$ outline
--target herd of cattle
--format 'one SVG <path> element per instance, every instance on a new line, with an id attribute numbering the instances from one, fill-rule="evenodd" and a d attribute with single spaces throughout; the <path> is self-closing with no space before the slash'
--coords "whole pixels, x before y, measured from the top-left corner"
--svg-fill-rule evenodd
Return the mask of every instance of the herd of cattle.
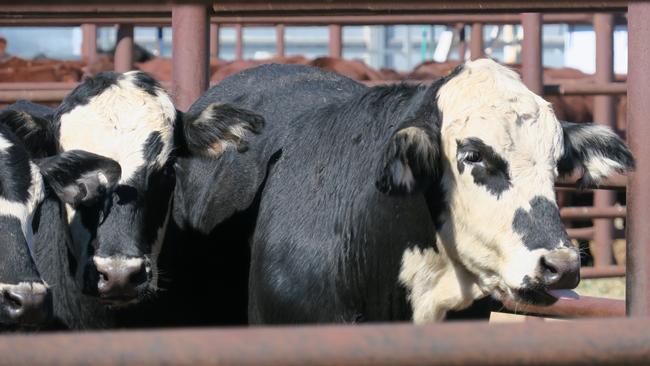
<path id="1" fill-rule="evenodd" d="M 555 302 L 557 289 L 574 288 L 579 280 L 580 259 L 561 222 L 554 192 L 555 178 L 580 170 L 583 184 L 597 183 L 612 173 L 633 170 L 635 160 L 621 139 L 607 127 L 558 121 L 550 104 L 527 89 L 514 71 L 485 58 L 460 65 L 430 86 L 405 84 L 369 87 L 335 73 L 304 65 L 263 65 L 231 75 L 209 90 L 185 112 L 177 111 L 169 95 L 152 76 L 138 70 L 122 74 L 106 72 L 86 79 L 54 109 L 22 100 L 0 112 L 0 329 L 97 329 L 117 327 L 367 322 L 409 320 L 419 323 L 437 321 L 484 298 L 542 304 Z"/>

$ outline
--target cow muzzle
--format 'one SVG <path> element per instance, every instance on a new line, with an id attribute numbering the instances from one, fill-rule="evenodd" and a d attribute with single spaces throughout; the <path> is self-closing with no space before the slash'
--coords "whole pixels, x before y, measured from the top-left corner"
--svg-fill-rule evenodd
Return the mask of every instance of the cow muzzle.
<path id="1" fill-rule="evenodd" d="M 51 319 L 53 306 L 52 296 L 49 290 L 42 284 L 18 284 L 20 285 L 4 286 L 0 291 L 0 323 L 21 327 L 36 327 L 44 325 Z"/>
<path id="2" fill-rule="evenodd" d="M 101 257 L 93 257 L 93 260 L 96 271 L 95 275 L 86 280 L 86 287 L 92 287 L 90 294 L 96 295 L 104 302 L 112 306 L 123 306 L 139 302 L 139 296 L 147 287 L 150 280 L 149 276 L 150 270 L 149 264 L 141 258 Z"/>

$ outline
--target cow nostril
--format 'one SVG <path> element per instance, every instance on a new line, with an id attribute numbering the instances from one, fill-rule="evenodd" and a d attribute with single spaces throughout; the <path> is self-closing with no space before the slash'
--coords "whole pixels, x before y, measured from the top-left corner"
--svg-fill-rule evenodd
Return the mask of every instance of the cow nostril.
<path id="1" fill-rule="evenodd" d="M 542 275 L 545 285 L 551 285 L 559 280 L 560 276 L 557 266 L 550 262 L 548 260 L 545 256 L 542 256 L 540 260 L 540 266 L 542 270 Z"/>
<path id="2" fill-rule="evenodd" d="M 5 291 L 3 294 L 4 301 L 5 305 L 15 311 L 19 310 L 23 307 L 23 302 L 20 296 L 16 294 L 12 293 L 12 291 Z"/>

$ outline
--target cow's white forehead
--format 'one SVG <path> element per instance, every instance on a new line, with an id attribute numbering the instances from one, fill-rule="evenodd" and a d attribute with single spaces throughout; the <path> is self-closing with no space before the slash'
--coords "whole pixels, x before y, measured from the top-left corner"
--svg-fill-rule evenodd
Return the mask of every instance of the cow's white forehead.
<path id="1" fill-rule="evenodd" d="M 121 182 L 128 181 L 140 167 L 149 164 L 165 165 L 173 146 L 174 126 L 176 110 L 169 96 L 163 89 L 157 88 L 155 97 L 135 84 L 133 79 L 138 72 L 134 71 L 125 74 L 113 85 L 98 95 L 91 98 L 87 104 L 78 106 L 60 116 L 60 146 L 63 151 L 78 149 L 109 157 L 120 163 L 122 170 Z M 145 143 L 153 132 L 158 132 L 164 147 L 154 162 L 145 161 L 144 153 Z"/>
<path id="2" fill-rule="evenodd" d="M 440 88 L 438 95 L 438 105 L 443 116 L 442 137 L 455 138 L 465 135 L 483 137 L 492 141 L 485 141 L 498 150 L 505 149 L 507 144 L 521 156 L 546 157 L 556 160 L 561 156 L 563 149 L 561 126 L 554 114 L 551 105 L 533 93 L 525 86 L 516 72 L 489 59 L 483 59 L 466 63 L 461 72 L 454 76 Z"/>
<path id="3" fill-rule="evenodd" d="M 12 146 L 13 144 L 5 138 L 0 134 L 0 153 L 4 152 Z"/>

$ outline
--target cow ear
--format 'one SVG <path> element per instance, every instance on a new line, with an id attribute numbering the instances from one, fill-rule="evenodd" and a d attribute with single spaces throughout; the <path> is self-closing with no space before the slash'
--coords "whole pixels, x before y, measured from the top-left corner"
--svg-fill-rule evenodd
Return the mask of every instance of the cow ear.
<path id="1" fill-rule="evenodd" d="M 564 152 L 562 157 L 558 162 L 558 171 L 560 176 L 570 174 L 579 168 L 583 168 L 583 174 L 577 184 L 582 187 L 597 185 L 605 178 L 615 173 L 624 173 L 634 169 L 635 161 L 630 151 L 621 138 L 609 128 L 591 123 L 578 123 L 561 122 L 564 136 Z"/>
<path id="2" fill-rule="evenodd" d="M 51 190 L 63 201 L 73 206 L 86 205 L 92 205 L 103 195 L 114 188 L 121 176 L 121 167 L 115 160 L 80 150 L 71 150 L 55 156 L 36 161 L 46 182 Z"/>
<path id="3" fill-rule="evenodd" d="M 50 126 L 49 120 L 45 118 L 41 118 L 24 111 L 7 109 L 0 113 L 0 123 L 9 128 L 23 143 L 33 158 L 40 158 L 52 155 L 56 153 L 56 140 Z"/>
<path id="4" fill-rule="evenodd" d="M 202 156 L 215 157 L 219 156 L 227 149 L 232 146 L 240 152 L 248 150 L 248 133 L 259 133 L 264 125 L 263 117 L 247 110 L 235 107 L 228 104 L 214 103 L 209 105 L 197 116 L 185 115 L 183 126 L 184 131 L 183 135 L 187 149 L 190 153 Z"/>
<path id="5" fill-rule="evenodd" d="M 380 163 L 376 185 L 381 192 L 388 194 L 409 194 L 420 190 L 426 187 L 437 177 L 439 169 L 439 132 L 431 125 L 424 123 L 417 123 L 402 128 L 396 131 L 389 140 Z"/>

